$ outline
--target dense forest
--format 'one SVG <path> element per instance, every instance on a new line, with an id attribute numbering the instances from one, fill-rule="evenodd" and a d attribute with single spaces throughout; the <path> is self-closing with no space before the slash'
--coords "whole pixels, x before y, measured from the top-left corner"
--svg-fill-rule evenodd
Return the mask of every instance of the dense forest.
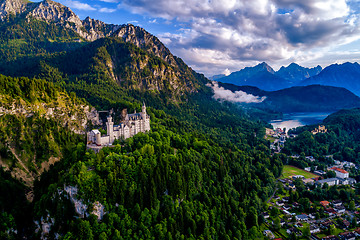
<path id="1" fill-rule="evenodd" d="M 51 228 L 50 239 L 59 233 L 64 239 L 151 238 L 155 237 L 170 238 L 206 238 L 210 237 L 236 239 L 252 238 L 259 234 L 257 217 L 262 208 L 264 202 L 274 190 L 276 178 L 280 176 L 282 169 L 282 161 L 276 156 L 271 157 L 264 137 L 264 129 L 261 123 L 248 120 L 246 114 L 232 104 L 214 102 L 209 95 L 204 94 L 205 99 L 197 95 L 189 95 L 187 108 L 182 108 L 183 103 L 174 103 L 162 106 L 166 111 L 149 107 L 148 113 L 151 117 L 151 132 L 138 135 L 111 148 L 104 148 L 98 155 L 91 151 L 86 151 L 84 141 L 70 131 L 61 127 L 57 121 L 43 118 L 37 115 L 28 118 L 10 114 L 3 115 L 2 134 L 7 139 L 2 139 L 2 143 L 12 142 L 17 149 L 27 154 L 35 154 L 39 164 L 50 155 L 56 154 L 62 159 L 47 172 L 43 173 L 41 179 L 35 181 L 33 202 L 24 204 L 20 201 L 12 201 L 12 196 L 27 192 L 29 188 L 14 180 L 7 180 L 12 169 L 2 173 L 4 177 L 2 188 L 10 189 L 2 200 L 4 222 L 2 226 L 8 238 L 31 234 L 37 228 L 31 223 L 32 215 L 37 222 L 46 221 L 48 215 L 56 221 Z M 43 80 L 23 78 L 2 77 L 1 85 L 8 104 L 10 99 L 19 99 L 33 104 L 54 101 L 62 90 L 52 83 Z M 77 218 L 72 204 L 64 191 L 64 186 L 72 186 L 78 188 L 77 198 L 85 202 L 90 210 L 96 201 L 105 206 L 105 217 L 100 221 L 91 214 L 82 219 Z M 109 105 L 115 108 L 140 109 L 142 103 L 134 99 L 130 104 L 125 99 Z M 18 164 L 5 143 L 2 147 L 2 159 L 12 159 L 14 165 Z M 70 93 L 74 97 L 73 102 L 83 102 Z M 20 205 L 27 209 L 19 212 Z M 26 132 L 16 132 L 15 129 L 22 129 Z M 26 218 L 21 217 L 24 212 L 28 213 Z M 33 237 L 40 237 L 41 231 Z"/>
<path id="2" fill-rule="evenodd" d="M 318 126 L 310 126 L 300 127 L 294 130 L 291 130 L 290 133 L 299 134 L 296 138 L 287 141 L 282 152 L 289 155 L 298 154 L 303 154 L 303 156 L 313 156 L 317 159 L 320 159 L 323 163 L 330 160 L 324 156 L 333 155 L 333 159 L 353 162 L 359 165 L 360 149 L 360 125 L 359 118 L 360 120 L 359 108 L 354 108 L 356 109 L 342 110 L 328 116 L 323 122 L 327 129 L 327 133 L 319 133 L 314 135 L 310 132 Z"/>
<path id="3" fill-rule="evenodd" d="M 15 147 L 29 155 L 35 156 L 39 164 L 51 155 L 57 155 L 62 159 L 47 172 L 43 173 L 41 179 L 35 181 L 33 203 L 25 205 L 28 218 L 21 218 L 20 213 L 9 211 L 7 207 L 1 210 L 7 219 L 3 226 L 8 238 L 26 235 L 36 231 L 36 225 L 31 224 L 31 215 L 37 222 L 46 221 L 48 215 L 56 221 L 51 228 L 50 237 L 60 234 L 64 239 L 151 238 L 159 236 L 163 238 L 208 238 L 210 237 L 235 239 L 252 238 L 259 234 L 257 214 L 262 210 L 262 204 L 273 191 L 275 186 L 275 179 L 281 174 L 282 162 L 276 157 L 271 157 L 264 137 L 264 128 L 261 122 L 254 122 L 240 109 L 229 103 L 219 103 L 212 99 L 210 90 L 205 89 L 186 96 L 188 102 L 176 101 L 168 101 L 168 96 L 138 91 L 115 98 L 110 91 L 105 95 L 107 84 L 93 86 L 99 91 L 104 91 L 100 98 L 88 98 L 95 105 L 120 110 L 124 108 L 131 110 L 140 109 L 142 100 L 150 105 L 148 113 L 151 117 L 151 132 L 147 134 L 140 134 L 112 148 L 104 149 L 98 154 L 86 151 L 84 142 L 68 130 L 61 128 L 58 122 L 35 115 L 30 118 L 7 114 L 2 116 L 4 136 L 2 143 L 8 142 L 10 137 Z M 2 92 L 9 104 L 14 99 L 20 99 L 31 104 L 42 102 L 49 103 L 61 93 L 62 82 L 24 78 L 13 78 L 1 76 Z M 91 208 L 95 202 L 103 203 L 106 214 L 101 222 L 93 214 L 81 219 L 77 218 L 73 205 L 64 192 L 64 186 L 73 186 L 79 188 L 77 198 L 82 199 Z M 9 183 L 20 186 L 8 192 L 9 196 L 16 194 L 22 189 L 22 197 L 28 189 L 22 183 L 7 181 L 3 188 L 10 188 Z M 14 165 L 18 164 L 6 145 L 2 145 L 2 159 L 12 159 Z M 11 202 L 12 197 L 6 197 L 3 201 L 3 206 L 10 206 L 9 209 L 18 209 L 20 202 Z M 25 132 L 16 133 L 14 129 L 24 129 Z M 75 102 L 82 102 L 71 93 Z M 118 94 L 117 88 L 113 88 L 114 94 Z M 40 237 L 41 231 L 33 236 Z"/>
<path id="4" fill-rule="evenodd" d="M 37 219 L 48 214 L 57 219 L 50 236 L 56 232 L 65 234 L 65 238 L 88 239 L 118 239 L 133 238 L 150 239 L 154 238 L 167 239 L 192 238 L 253 239 L 258 235 L 258 215 L 263 203 L 274 190 L 276 178 L 280 176 L 282 169 L 282 161 L 276 156 L 270 156 L 264 142 L 258 139 L 251 145 L 243 143 L 240 150 L 236 145 L 224 146 L 215 142 L 207 135 L 191 132 L 183 133 L 167 130 L 174 124 L 160 116 L 163 112 L 152 110 L 152 131 L 147 134 L 139 134 L 111 148 L 104 148 L 98 155 L 91 151 L 85 152 L 84 145 L 80 143 L 64 160 L 52 169 L 58 174 L 44 174 L 36 189 L 35 211 Z M 106 215 L 100 223 L 95 215 L 91 215 L 83 219 L 74 219 L 74 211 L 64 190 L 64 186 L 76 186 L 78 190 L 77 198 L 91 206 L 97 201 L 105 206 Z M 56 168 L 64 169 L 67 164 L 70 168 L 60 171 Z M 53 200 L 54 195 L 57 201 Z"/>

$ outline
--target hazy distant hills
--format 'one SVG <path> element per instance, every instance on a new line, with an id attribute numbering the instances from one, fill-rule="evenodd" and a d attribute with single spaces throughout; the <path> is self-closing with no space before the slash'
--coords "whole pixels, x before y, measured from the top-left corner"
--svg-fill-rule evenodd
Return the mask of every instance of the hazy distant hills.
<path id="1" fill-rule="evenodd" d="M 307 78 L 316 75 L 323 69 L 319 66 L 312 68 L 305 68 L 293 63 L 286 67 L 281 67 L 279 71 L 275 72 L 269 65 L 264 62 L 253 67 L 247 67 L 239 71 L 231 73 L 229 76 L 225 76 L 221 78 L 217 77 L 216 79 L 212 77 L 211 79 L 219 81 L 225 83 L 229 83 L 234 84 L 240 86 L 245 85 L 258 87 L 258 88 L 269 91 L 273 91 L 282 89 L 297 85 L 299 83 L 303 80 Z"/>
<path id="2" fill-rule="evenodd" d="M 224 74 L 217 74 L 219 75 L 215 75 L 208 78 L 211 80 L 218 80 L 218 79 L 226 77 L 226 75 Z"/>
<path id="3" fill-rule="evenodd" d="M 256 87 L 248 86 L 238 86 L 230 84 L 220 84 L 219 85 L 234 92 L 240 90 L 249 94 L 261 97 L 266 96 L 266 98 L 263 102 L 252 104 L 256 107 L 282 112 L 320 112 L 335 111 L 340 109 L 349 108 L 360 107 L 360 98 L 348 90 L 344 88 L 317 85 L 301 86 L 293 87 L 276 91 L 265 91 Z"/>
<path id="4" fill-rule="evenodd" d="M 343 64 L 333 64 L 323 69 L 319 74 L 312 77 L 306 79 L 299 84 L 303 86 L 307 85 L 316 84 L 326 85 L 330 86 L 343 87 L 351 91 L 360 97 L 360 65 L 357 63 L 351 63 L 347 62 Z"/>
<path id="5" fill-rule="evenodd" d="M 351 63 L 347 62 L 342 64 L 333 64 L 323 69 L 319 66 L 312 68 L 306 68 L 293 63 L 286 67 L 281 67 L 276 73 L 271 67 L 264 62 L 253 67 L 247 67 L 239 71 L 231 73 L 230 75 L 221 78 L 217 78 L 216 81 L 233 84 L 239 86 L 254 86 L 266 91 L 274 91 L 296 86 L 321 85 L 339 87 L 345 88 L 359 96 L 360 96 L 360 65 L 357 63 Z"/>

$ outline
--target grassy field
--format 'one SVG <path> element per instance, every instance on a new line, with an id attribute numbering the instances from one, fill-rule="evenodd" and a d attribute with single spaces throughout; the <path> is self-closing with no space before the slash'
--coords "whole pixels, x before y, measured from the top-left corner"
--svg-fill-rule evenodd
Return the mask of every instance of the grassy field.
<path id="1" fill-rule="evenodd" d="M 301 175 L 305 177 L 306 178 L 313 178 L 318 177 L 318 175 L 311 173 L 293 166 L 288 165 L 284 165 L 283 170 L 283 172 L 281 178 L 289 178 L 294 175 Z"/>

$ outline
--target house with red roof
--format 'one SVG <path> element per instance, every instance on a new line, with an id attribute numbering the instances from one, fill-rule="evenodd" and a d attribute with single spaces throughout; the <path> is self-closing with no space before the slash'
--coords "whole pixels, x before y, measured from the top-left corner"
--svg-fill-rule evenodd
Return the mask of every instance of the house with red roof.
<path id="1" fill-rule="evenodd" d="M 329 169 L 335 171 L 336 175 L 336 177 L 344 179 L 349 178 L 349 173 L 345 170 L 337 167 L 333 167 Z"/>
<path id="2" fill-rule="evenodd" d="M 325 208 L 331 203 L 327 201 L 320 201 L 320 204 Z"/>

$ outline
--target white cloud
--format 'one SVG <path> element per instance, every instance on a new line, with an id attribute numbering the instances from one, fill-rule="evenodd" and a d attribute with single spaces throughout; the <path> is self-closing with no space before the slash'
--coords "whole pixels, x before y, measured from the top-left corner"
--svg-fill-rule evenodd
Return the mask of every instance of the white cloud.
<path id="1" fill-rule="evenodd" d="M 118 9 L 114 9 L 103 7 L 104 8 L 100 8 L 99 11 L 100 12 L 107 13 L 111 13 L 116 11 Z"/>
<path id="2" fill-rule="evenodd" d="M 89 11 L 93 11 L 97 9 L 93 7 L 88 4 L 79 2 L 79 1 L 66 0 L 62 2 L 64 3 L 64 4 L 69 7 L 75 9 Z"/>
<path id="3" fill-rule="evenodd" d="M 213 99 L 214 98 L 218 100 L 223 100 L 238 103 L 259 103 L 263 102 L 266 98 L 264 95 L 264 97 L 260 97 L 252 95 L 242 91 L 237 91 L 233 92 L 224 88 L 219 86 L 217 82 L 213 81 L 212 84 L 207 84 L 207 86 L 213 89 L 214 93 Z"/>
<path id="4" fill-rule="evenodd" d="M 310 61 L 326 54 L 337 46 L 347 44 L 360 39 L 360 9 L 358 0 L 222 0 L 200 0 L 196 1 L 190 0 L 178 0 L 174 1 L 158 0 L 155 5 L 152 0 L 123 0 L 117 7 L 127 9 L 134 13 L 143 14 L 153 17 L 159 17 L 169 20 L 185 23 L 187 27 L 174 34 L 166 33 L 159 36 L 173 52 L 181 57 L 195 69 L 209 75 L 221 72 L 214 68 L 228 68 L 233 71 L 248 63 L 265 61 L 275 65 L 285 62 L 294 61 Z"/>

